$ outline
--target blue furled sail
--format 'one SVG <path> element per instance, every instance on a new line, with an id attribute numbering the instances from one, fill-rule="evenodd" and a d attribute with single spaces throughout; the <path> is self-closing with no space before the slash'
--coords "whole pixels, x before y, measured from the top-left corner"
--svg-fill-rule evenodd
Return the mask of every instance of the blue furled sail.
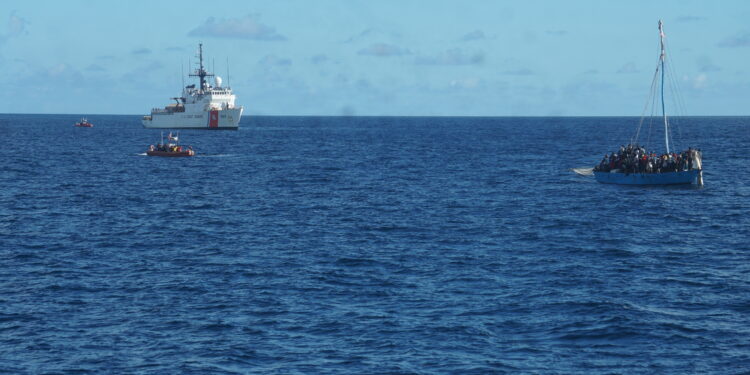
<path id="1" fill-rule="evenodd" d="M 638 137 L 645 118 L 645 110 L 635 135 L 627 146 L 621 146 L 619 152 L 604 156 L 600 164 L 593 168 L 593 174 L 598 182 L 612 184 L 635 185 L 646 185 L 703 184 L 702 171 L 702 158 L 700 150 L 689 148 L 682 152 L 673 152 L 670 147 L 670 124 L 666 111 L 664 96 L 666 50 L 664 41 L 665 36 L 661 19 L 658 24 L 661 52 L 651 86 L 651 96 L 647 103 L 656 103 L 657 82 L 660 83 L 661 116 L 663 120 L 665 153 L 658 154 L 637 144 Z M 653 111 L 651 116 L 651 120 L 655 117 Z M 578 174 L 585 175 L 581 172 L 574 170 Z"/>

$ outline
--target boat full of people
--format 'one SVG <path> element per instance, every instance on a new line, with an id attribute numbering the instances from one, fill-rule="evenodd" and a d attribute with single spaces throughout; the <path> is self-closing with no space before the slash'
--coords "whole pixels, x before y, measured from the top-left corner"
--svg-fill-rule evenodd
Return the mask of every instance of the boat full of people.
<path id="1" fill-rule="evenodd" d="M 702 167 L 702 155 L 700 150 L 690 147 L 680 152 L 675 151 L 674 144 L 670 144 L 670 129 L 672 125 L 666 113 L 666 106 L 664 101 L 665 65 L 666 55 L 665 36 L 661 19 L 658 24 L 661 53 L 652 82 L 651 91 L 644 114 L 641 118 L 634 136 L 627 146 L 621 145 L 618 151 L 606 154 L 598 165 L 593 168 L 593 174 L 598 182 L 602 183 L 632 185 L 644 185 L 703 184 Z M 651 135 L 651 127 L 655 122 L 663 124 L 664 150 L 658 152 L 640 145 L 638 140 L 644 124 L 648 124 L 649 128 L 648 134 Z M 661 108 L 661 116 L 655 115 L 657 111 L 657 97 Z M 646 117 L 646 112 L 650 104 L 651 114 Z"/>
<path id="2" fill-rule="evenodd" d="M 174 157 L 187 157 L 194 156 L 195 152 L 191 146 L 184 147 L 179 144 L 179 133 L 174 135 L 170 132 L 167 138 L 167 142 L 164 141 L 163 132 L 161 141 L 156 145 L 150 145 L 148 151 L 145 153 L 149 156 Z"/>
<path id="3" fill-rule="evenodd" d="M 653 185 L 692 184 L 700 179 L 702 184 L 702 163 L 700 150 L 690 148 L 679 153 L 658 154 L 641 146 L 629 144 L 630 145 L 620 147 L 619 151 L 604 156 L 600 163 L 593 170 L 597 181 L 604 183 L 635 185 Z"/>
<path id="4" fill-rule="evenodd" d="M 95 126 L 86 119 L 88 118 L 80 118 L 82 119 L 78 122 L 74 124 L 74 127 L 87 127 L 89 128 Z"/>
<path id="5" fill-rule="evenodd" d="M 142 123 L 145 128 L 161 128 L 178 129 L 182 128 L 219 130 L 223 129 L 232 130 L 238 129 L 244 107 L 235 105 L 236 97 L 228 85 L 224 86 L 221 77 L 215 76 L 204 68 L 202 44 L 199 44 L 198 56 L 199 60 L 198 68 L 190 76 L 199 78 L 198 88 L 195 84 L 185 86 L 180 96 L 172 98 L 176 102 L 163 108 L 154 108 L 149 115 L 143 116 Z M 210 85 L 205 77 L 214 77 L 214 86 Z"/>

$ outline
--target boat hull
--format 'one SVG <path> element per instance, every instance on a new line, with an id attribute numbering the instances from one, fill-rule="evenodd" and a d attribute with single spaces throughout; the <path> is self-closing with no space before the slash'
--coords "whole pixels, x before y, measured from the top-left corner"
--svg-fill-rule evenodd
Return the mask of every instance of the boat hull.
<path id="1" fill-rule="evenodd" d="M 701 170 L 694 169 L 694 170 L 676 172 L 654 173 L 632 173 L 628 174 L 616 172 L 601 172 L 595 171 L 594 175 L 597 181 L 601 183 L 628 185 L 668 185 L 689 184 L 696 183 Z"/>
<path id="2" fill-rule="evenodd" d="M 77 123 L 73 126 L 78 127 L 86 127 L 90 128 L 93 127 L 93 124 L 87 123 Z"/>
<path id="3" fill-rule="evenodd" d="M 237 108 L 200 112 L 153 113 L 149 116 L 145 116 L 142 121 L 143 127 L 148 128 L 177 129 L 196 129 L 219 130 L 238 130 L 243 108 Z"/>
<path id="4" fill-rule="evenodd" d="M 150 150 L 146 152 L 148 156 L 172 157 L 187 157 L 194 156 L 195 154 L 193 150 L 187 150 L 179 152 L 157 151 L 150 151 Z"/>

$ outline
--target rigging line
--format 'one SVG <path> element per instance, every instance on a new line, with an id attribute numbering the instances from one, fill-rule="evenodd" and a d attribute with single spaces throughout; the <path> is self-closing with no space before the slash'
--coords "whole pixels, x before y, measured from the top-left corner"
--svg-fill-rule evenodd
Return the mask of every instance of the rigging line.
<path id="1" fill-rule="evenodd" d="M 638 122 L 638 126 L 635 132 L 635 137 L 630 138 L 630 143 L 638 142 L 638 138 L 640 137 L 641 132 L 641 128 L 643 125 L 643 120 L 645 116 L 648 109 L 648 105 L 651 98 L 655 94 L 656 84 L 656 78 L 659 71 L 659 58 L 656 61 L 656 71 L 654 71 L 654 76 L 651 80 L 651 88 L 649 91 L 649 95 L 646 99 L 646 103 L 643 107 L 643 112 L 641 112 L 641 118 Z M 661 45 L 657 44 L 657 48 L 661 48 Z"/>
<path id="2" fill-rule="evenodd" d="M 677 118 L 679 110 L 678 106 L 675 101 L 675 96 L 672 83 L 671 85 L 671 69 L 667 71 L 667 66 L 665 65 L 665 80 L 664 84 L 668 86 L 670 98 L 670 108 L 672 111 L 670 118 L 670 133 L 669 135 L 672 141 L 674 148 L 677 148 L 674 144 L 675 139 L 674 139 L 672 130 L 677 123 L 678 122 Z M 665 62 L 666 65 L 666 59 Z"/>
<path id="3" fill-rule="evenodd" d="M 655 111 L 656 111 L 656 86 L 655 84 L 650 97 L 650 111 L 648 120 L 649 122 L 649 129 L 648 133 L 647 142 L 648 147 L 651 147 L 651 136 L 653 127 Z"/>
<path id="4" fill-rule="evenodd" d="M 673 98 L 681 116 L 685 117 L 687 112 L 686 107 L 683 96 L 679 87 L 679 83 L 676 76 L 674 67 L 671 58 L 669 62 L 671 66 L 668 72 L 670 77 L 671 88 L 673 93 Z M 676 134 L 679 142 L 684 147 L 682 132 L 682 122 L 678 121 Z"/>
<path id="5" fill-rule="evenodd" d="M 674 103 L 679 115 L 682 116 L 684 115 L 684 107 L 680 104 L 679 97 L 679 93 L 675 86 L 676 84 L 673 70 L 671 68 L 669 71 L 670 82 L 670 86 Z M 676 125 L 676 131 L 675 133 L 677 142 L 675 144 L 675 149 L 678 150 L 677 145 L 682 145 L 681 117 L 673 117 L 674 120 L 672 124 Z"/>
<path id="6" fill-rule="evenodd" d="M 652 79 L 651 87 L 649 92 L 649 96 L 647 99 L 638 124 L 635 136 L 631 138 L 631 144 L 637 143 L 644 120 L 646 111 L 647 111 L 649 106 L 649 102 L 654 94 L 655 89 L 658 75 L 659 66 L 657 61 L 657 66 Z"/>
<path id="7" fill-rule="evenodd" d="M 651 136 L 654 124 L 657 107 L 657 84 L 655 79 L 650 97 L 651 103 L 651 112 L 649 116 L 649 131 L 647 141 L 647 146 L 653 149 L 653 145 L 651 143 Z M 657 70 L 654 74 L 658 74 L 658 69 L 660 69 L 660 65 L 657 59 Z"/>
<path id="8" fill-rule="evenodd" d="M 677 105 L 680 106 L 680 110 L 685 110 L 684 102 L 682 99 L 681 90 L 679 90 L 679 82 L 676 75 L 677 70 L 675 69 L 675 65 L 672 59 L 668 55 L 668 63 L 670 68 L 668 72 L 670 75 L 670 82 L 672 85 L 672 89 L 675 90 L 675 100 Z"/>
<path id="9" fill-rule="evenodd" d="M 667 72 L 669 75 L 671 88 L 674 96 L 673 99 L 678 110 L 678 114 L 682 116 L 686 115 L 686 109 L 682 95 L 679 89 L 679 83 L 676 76 L 676 69 L 674 68 L 674 64 L 670 58 L 668 61 L 670 68 Z"/>
<path id="10" fill-rule="evenodd" d="M 644 104 L 643 109 L 641 113 L 641 118 L 638 123 L 638 127 L 636 128 L 635 137 L 631 139 L 631 143 L 636 143 L 640 137 L 641 129 L 643 126 L 643 122 L 647 113 L 651 99 L 655 95 L 656 87 L 656 79 L 659 72 L 659 66 L 657 61 L 656 69 L 654 72 L 654 76 L 651 80 L 651 87 L 649 90 L 648 96 L 646 99 L 646 104 Z"/>
<path id="11" fill-rule="evenodd" d="M 667 56 L 670 67 L 670 72 L 669 70 L 672 85 L 673 85 L 674 96 L 673 97 L 681 113 L 680 113 L 684 118 L 688 113 L 686 103 L 680 87 L 679 80 L 676 74 L 677 70 L 675 67 L 676 65 L 669 55 Z M 677 126 L 677 133 L 682 143 L 682 126 Z"/>
<path id="12" fill-rule="evenodd" d="M 649 130 L 647 142 L 648 147 L 653 150 L 655 148 L 651 141 L 651 136 L 653 133 L 654 123 L 656 120 L 657 106 L 658 100 L 657 89 L 657 85 L 654 85 L 654 89 L 651 96 L 651 112 L 649 118 Z"/>
<path id="13" fill-rule="evenodd" d="M 679 105 L 681 106 L 685 116 L 687 116 L 689 112 L 687 110 L 687 106 L 680 85 L 679 81 L 677 77 L 674 77 L 674 82 L 675 88 L 677 92 L 677 98 L 680 104 Z"/>
<path id="14" fill-rule="evenodd" d="M 653 147 L 651 143 L 651 139 L 652 131 L 654 123 L 656 111 L 656 104 L 657 100 L 656 99 L 657 97 L 654 92 L 651 98 L 651 112 L 649 116 L 649 125 L 647 139 L 647 147 L 653 149 Z"/>
<path id="15" fill-rule="evenodd" d="M 652 94 L 649 98 L 650 111 L 648 115 L 648 131 L 646 135 L 646 142 L 645 144 L 647 148 L 652 148 L 650 147 L 651 143 L 651 134 L 653 123 L 654 102 L 654 98 Z"/>
<path id="16" fill-rule="evenodd" d="M 676 69 L 676 65 L 671 58 L 671 56 L 666 56 L 669 60 L 669 64 L 672 68 L 670 69 L 673 73 L 673 78 L 674 78 L 673 82 L 675 83 L 675 87 L 677 90 L 678 96 L 680 101 L 683 106 L 683 109 L 685 109 L 684 102 L 684 97 L 682 96 L 680 88 L 679 83 L 676 76 L 674 76 L 678 70 Z"/>

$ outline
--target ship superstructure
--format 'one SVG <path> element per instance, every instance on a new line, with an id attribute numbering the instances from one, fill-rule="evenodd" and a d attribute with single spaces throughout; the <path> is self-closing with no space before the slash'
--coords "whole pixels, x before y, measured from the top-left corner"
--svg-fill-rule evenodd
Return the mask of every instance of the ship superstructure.
<path id="1" fill-rule="evenodd" d="M 199 87 L 194 84 L 183 87 L 182 96 L 172 98 L 176 102 L 163 108 L 154 108 L 149 115 L 144 116 L 142 120 L 143 126 L 147 128 L 179 128 L 202 129 L 222 129 L 237 130 L 244 107 L 235 105 L 235 96 L 230 87 L 222 87 L 222 78 L 206 71 L 203 62 L 202 44 L 199 44 L 199 67 L 190 76 L 199 78 Z M 214 87 L 209 84 L 206 77 L 214 77 Z"/>

